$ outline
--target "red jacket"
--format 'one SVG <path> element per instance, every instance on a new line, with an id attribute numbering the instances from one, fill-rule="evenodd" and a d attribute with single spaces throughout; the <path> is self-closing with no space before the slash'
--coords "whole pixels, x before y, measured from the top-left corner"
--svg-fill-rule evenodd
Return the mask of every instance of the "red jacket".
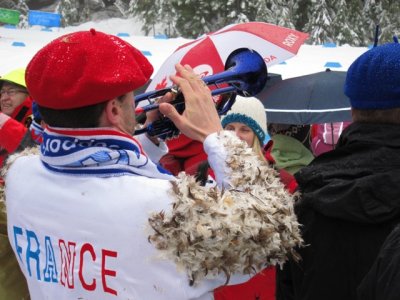
<path id="1" fill-rule="evenodd" d="M 232 285 L 219 287 L 214 292 L 214 299 L 217 300 L 274 300 L 275 296 L 276 272 L 275 267 L 268 267 L 258 273 L 249 280 L 241 284 Z"/>
<path id="2" fill-rule="evenodd" d="M 23 103 L 15 109 L 9 120 L 0 128 L 0 166 L 2 166 L 6 157 L 17 149 L 24 137 L 27 131 L 30 124 L 32 112 L 32 101 L 30 97 L 27 97 Z"/>
<path id="3" fill-rule="evenodd" d="M 202 143 L 190 139 L 181 133 L 177 138 L 172 139 L 166 141 L 169 150 L 168 154 L 163 157 L 160 161 L 161 165 L 166 169 L 176 176 L 179 172 L 184 171 L 188 174 L 193 175 L 197 172 L 200 163 L 207 160 L 207 156 L 204 151 Z"/>
<path id="4" fill-rule="evenodd" d="M 0 130 L 0 165 L 2 165 L 5 159 L 8 154 L 13 152 L 17 149 L 26 133 L 28 129 L 22 124 L 13 119 L 10 118 L 2 127 Z"/>

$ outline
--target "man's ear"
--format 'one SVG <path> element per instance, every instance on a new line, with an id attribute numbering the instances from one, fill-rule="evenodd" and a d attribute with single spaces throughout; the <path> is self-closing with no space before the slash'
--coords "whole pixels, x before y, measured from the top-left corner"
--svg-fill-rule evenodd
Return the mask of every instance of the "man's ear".
<path id="1" fill-rule="evenodd" d="M 114 126 L 119 125 L 120 121 L 121 111 L 121 105 L 117 98 L 108 101 L 105 106 L 103 114 L 101 118 L 100 126 Z"/>

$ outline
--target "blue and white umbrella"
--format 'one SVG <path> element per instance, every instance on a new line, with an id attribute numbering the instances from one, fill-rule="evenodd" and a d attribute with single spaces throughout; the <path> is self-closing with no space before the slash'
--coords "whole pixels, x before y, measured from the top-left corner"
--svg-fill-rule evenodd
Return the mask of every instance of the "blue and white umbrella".
<path id="1" fill-rule="evenodd" d="M 349 98 L 344 93 L 344 85 L 346 76 L 346 72 L 332 71 L 328 69 L 326 71 L 303 76 L 295 77 L 280 81 L 264 90 L 256 96 L 263 102 L 267 116 L 268 123 L 297 124 L 316 124 L 346 121 L 351 121 L 351 110 Z"/>

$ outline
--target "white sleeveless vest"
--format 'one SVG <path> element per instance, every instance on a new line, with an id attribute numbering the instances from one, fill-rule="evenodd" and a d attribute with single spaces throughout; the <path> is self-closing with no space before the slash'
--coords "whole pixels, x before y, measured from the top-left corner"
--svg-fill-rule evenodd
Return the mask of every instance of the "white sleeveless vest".
<path id="1" fill-rule="evenodd" d="M 168 193 L 170 186 L 169 181 L 138 176 L 125 176 L 105 178 L 75 177 L 51 173 L 43 167 L 38 156 L 26 156 L 17 159 L 9 170 L 6 180 L 6 192 L 9 238 L 21 268 L 27 280 L 32 300 L 55 299 L 145 299 L 169 300 L 190 299 L 213 299 L 213 289 L 225 283 L 225 276 L 203 281 L 193 288 L 189 286 L 188 279 L 183 270 L 176 270 L 175 263 L 157 258 L 157 250 L 147 240 L 150 232 L 147 219 L 150 213 L 170 209 L 172 200 Z M 250 276 L 231 276 L 230 284 L 246 281 Z"/>

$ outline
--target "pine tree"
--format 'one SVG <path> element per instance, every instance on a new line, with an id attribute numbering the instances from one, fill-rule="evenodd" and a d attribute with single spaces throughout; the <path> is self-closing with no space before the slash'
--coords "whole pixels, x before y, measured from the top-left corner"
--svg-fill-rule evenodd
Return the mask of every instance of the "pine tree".
<path id="1" fill-rule="evenodd" d="M 374 43 L 375 31 L 376 25 L 380 25 L 380 16 L 382 12 L 381 0 L 365 0 L 364 7 L 363 6 L 364 29 L 364 43 L 368 45 L 368 44 L 372 44 Z"/>
<path id="2" fill-rule="evenodd" d="M 29 8 L 26 3 L 25 0 L 18 0 L 18 2 L 15 8 L 17 10 L 20 12 L 20 20 L 17 26 L 19 28 L 29 28 L 28 18 Z"/>
<path id="3" fill-rule="evenodd" d="M 167 1 L 162 1 L 153 3 L 152 11 L 158 11 L 157 14 L 164 17 L 158 19 L 152 13 L 145 3 L 137 1 L 130 1 L 135 5 L 130 5 L 131 13 L 145 22 L 146 31 L 149 31 L 149 26 L 154 26 L 159 23 L 165 22 L 167 19 L 172 21 L 168 22 L 168 31 L 184 37 L 195 38 L 202 34 L 217 30 L 229 24 L 260 20 L 260 18 L 264 18 L 267 11 L 265 2 L 260 4 L 260 0 L 253 0 L 249 1 L 241 0 L 216 0 L 210 1 L 202 0 L 198 1 L 190 0 L 175 0 Z"/>
<path id="4" fill-rule="evenodd" d="M 196 38 L 201 35 L 208 32 L 214 31 L 220 27 L 214 24 L 225 24 L 225 20 L 222 17 L 221 11 L 227 11 L 224 6 L 229 4 L 230 1 L 203 1 L 205 0 L 196 1 L 186 0 L 188 1 L 172 0 L 171 4 L 177 14 L 176 27 L 179 35 L 190 38 Z M 226 18 L 236 18 L 236 10 L 234 15 L 227 13 L 225 14 Z"/>
<path id="5" fill-rule="evenodd" d="M 126 13 L 128 18 L 136 16 L 141 16 L 142 12 L 139 6 L 139 9 L 136 4 L 137 0 L 129 0 L 128 7 Z"/>
<path id="6" fill-rule="evenodd" d="M 270 23 L 274 23 L 274 15 L 272 11 L 267 5 L 267 1 L 265 0 L 260 0 L 256 1 L 256 9 L 257 13 L 256 14 L 255 21 L 258 21 Z"/>
<path id="7" fill-rule="evenodd" d="M 78 7 L 79 9 L 79 0 L 60 0 L 60 1 L 56 9 L 57 12 L 61 14 L 63 27 L 64 26 L 69 26 L 78 23 L 80 19 L 79 12 Z"/>
<path id="8" fill-rule="evenodd" d="M 333 42 L 334 40 L 332 33 L 332 27 L 331 29 L 332 21 L 332 14 L 333 14 L 331 10 L 327 4 L 326 0 L 320 0 L 315 2 L 314 0 L 312 4 L 312 9 L 314 13 L 311 15 L 310 20 L 305 26 L 306 30 L 310 35 L 310 39 L 313 44 L 322 44 L 328 42 Z"/>
<path id="9" fill-rule="evenodd" d="M 98 4 L 103 4 L 101 0 L 79 0 L 79 7 L 78 9 L 80 13 L 79 14 L 79 21 L 77 22 L 82 23 L 87 22 L 90 18 L 91 14 L 91 10 L 89 5 L 91 1 Z M 103 7 L 105 6 L 103 5 L 102 5 Z"/>
<path id="10" fill-rule="evenodd" d="M 354 26 L 352 26 L 352 21 L 348 5 L 346 0 L 339 0 L 332 5 L 336 8 L 336 14 L 332 24 L 333 28 L 333 32 L 332 36 L 335 37 L 335 41 L 340 45 L 345 44 L 350 42 L 354 45 L 360 45 L 363 39 L 359 37 L 358 33 L 354 30 Z"/>
<path id="11" fill-rule="evenodd" d="M 381 30 L 380 40 L 379 38 L 380 43 L 384 43 L 393 41 L 393 37 L 396 33 L 396 29 L 398 32 L 400 29 L 400 19 L 399 15 L 400 11 L 400 2 L 398 1 L 382 0 L 382 10 L 379 15 L 379 19 Z M 398 12 L 396 13 L 392 13 L 390 12 Z"/>
<path id="12" fill-rule="evenodd" d="M 16 5 L 18 5 L 12 0 L 0 0 L 0 8 L 12 9 L 16 9 Z"/>
<path id="13" fill-rule="evenodd" d="M 295 20 L 294 24 L 296 29 L 302 31 L 306 32 L 305 28 L 310 18 L 311 12 L 311 0 L 298 0 L 297 2 L 296 0 L 297 6 L 297 8 L 295 14 Z M 354 1 L 358 1 L 360 0 L 356 0 Z"/>
<path id="14" fill-rule="evenodd" d="M 259 4 L 257 0 L 253 0 L 251 1 L 236 1 L 235 5 L 236 5 L 238 9 L 239 14 L 238 12 L 236 19 L 231 20 L 230 23 L 241 23 L 246 22 L 255 21 L 258 13 L 258 4 Z M 235 9 L 235 6 L 233 6 L 232 9 Z"/>
<path id="15" fill-rule="evenodd" d="M 159 32 L 159 28 L 170 37 L 181 36 L 188 38 L 196 38 L 200 35 L 217 30 L 229 24 L 253 21 L 263 21 L 309 33 L 311 42 L 315 43 L 336 42 L 340 44 L 347 43 L 354 46 L 364 46 L 373 43 L 375 25 L 380 23 L 382 28 L 382 39 L 388 40 L 400 26 L 400 20 L 398 16 L 400 4 L 400 0 L 278 0 L 162 0 L 148 1 L 130 0 L 116 0 L 116 6 L 123 7 L 120 12 L 124 12 L 129 1 L 127 17 L 136 16 L 144 23 L 143 28 L 146 34 Z M 65 2 L 74 0 L 60 0 Z"/>
<path id="16" fill-rule="evenodd" d="M 273 0 L 275 1 L 271 1 L 271 9 L 274 13 L 275 14 L 275 18 L 273 22 L 276 25 L 294 29 L 295 28 L 294 21 L 295 13 L 297 6 L 294 2 L 293 0 Z"/>
<path id="17" fill-rule="evenodd" d="M 358 0 L 346 1 L 347 9 L 347 21 L 348 25 L 354 32 L 354 36 L 349 37 L 349 40 L 342 41 L 342 43 L 347 43 L 353 46 L 366 46 L 365 37 L 366 30 L 364 22 L 364 18 L 362 10 L 363 6 L 362 2 Z M 335 30 L 335 34 L 337 34 L 341 31 Z"/>
<path id="18" fill-rule="evenodd" d="M 163 17 L 161 7 L 161 0 L 149 1 L 143 1 L 131 0 L 129 4 L 129 8 L 127 14 L 129 16 L 134 16 L 139 18 L 143 23 L 142 29 L 145 33 L 147 35 L 150 33 L 155 36 L 155 28 L 156 24 L 161 23 Z"/>
<path id="19" fill-rule="evenodd" d="M 389 23 L 392 29 L 392 35 L 396 35 L 400 40 L 400 16 L 399 18 L 400 10 L 400 1 L 396 0 L 391 0 L 390 3 L 388 10 L 390 13 L 391 11 L 389 18 Z"/>
<path id="20" fill-rule="evenodd" d="M 129 9 L 130 1 L 128 0 L 116 0 L 114 3 L 114 5 L 124 17 L 128 17 L 129 15 Z"/>
<path id="21" fill-rule="evenodd" d="M 165 33 L 168 37 L 177 36 L 178 32 L 176 28 L 177 16 L 177 14 L 174 9 L 169 0 L 162 0 L 161 5 L 160 12 L 161 10 L 164 21 L 164 35 Z"/>

